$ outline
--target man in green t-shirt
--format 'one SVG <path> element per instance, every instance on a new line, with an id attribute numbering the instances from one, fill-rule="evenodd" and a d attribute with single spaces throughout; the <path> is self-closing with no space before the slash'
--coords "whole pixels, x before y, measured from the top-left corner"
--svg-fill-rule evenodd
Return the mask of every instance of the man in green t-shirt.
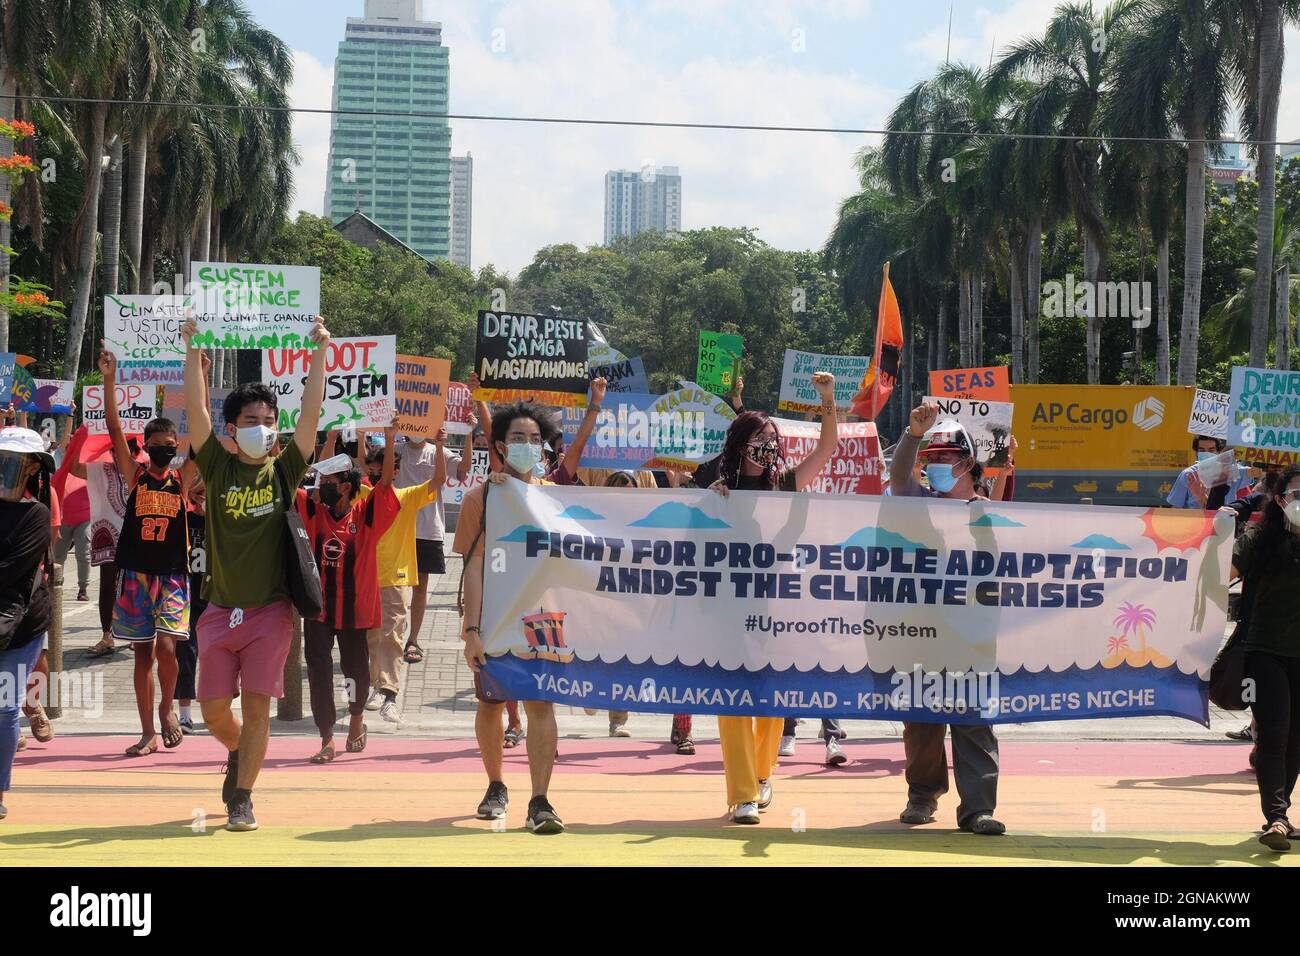
<path id="1" fill-rule="evenodd" d="M 206 524 L 208 561 L 202 595 L 209 602 L 197 625 L 199 672 L 197 692 L 207 728 L 229 751 L 222 793 L 230 831 L 256 830 L 251 793 L 265 756 L 269 735 L 270 700 L 283 695 L 283 670 L 292 639 L 294 613 L 286 579 L 285 513 L 293 506 L 292 494 L 309 465 L 324 397 L 325 359 L 331 337 L 318 316 L 310 336 L 313 349 L 293 439 L 277 457 L 271 454 L 277 443 L 278 399 L 274 391 L 257 382 L 235 388 L 224 402 L 225 429 L 237 452 L 232 453 L 213 435 L 200 350 L 190 347 L 197 326 L 191 318 L 180 329 L 186 345 L 185 394 L 191 449 L 208 492 Z M 240 696 L 243 723 L 231 712 L 234 697 Z"/>

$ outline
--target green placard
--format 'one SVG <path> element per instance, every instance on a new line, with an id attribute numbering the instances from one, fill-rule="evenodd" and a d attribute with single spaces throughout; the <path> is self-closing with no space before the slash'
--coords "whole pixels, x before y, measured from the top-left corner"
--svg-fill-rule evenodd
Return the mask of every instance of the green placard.
<path id="1" fill-rule="evenodd" d="M 736 362 L 743 353 L 743 338 L 738 335 L 701 330 L 699 344 L 696 378 L 696 384 L 720 396 L 727 396 L 734 386 Z"/>

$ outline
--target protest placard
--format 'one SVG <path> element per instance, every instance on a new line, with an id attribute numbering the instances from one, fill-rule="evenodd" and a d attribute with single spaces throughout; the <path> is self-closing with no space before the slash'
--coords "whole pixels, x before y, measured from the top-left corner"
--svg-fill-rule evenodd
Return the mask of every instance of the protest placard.
<path id="1" fill-rule="evenodd" d="M 263 264 L 196 262 L 192 264 L 190 290 L 198 333 L 191 341 L 198 348 L 303 348 L 320 310 L 320 271 L 319 267 Z"/>
<path id="2" fill-rule="evenodd" d="M 387 336 L 333 338 L 327 347 L 325 397 L 319 428 L 328 430 L 349 425 L 365 428 L 386 427 L 394 416 L 394 383 L 396 372 L 396 337 Z M 311 358 L 314 348 L 276 348 L 262 350 L 262 380 L 277 393 L 279 406 L 278 431 L 294 431 L 300 413 L 303 393 Z"/>
<path id="3" fill-rule="evenodd" d="M 469 434 L 472 430 L 469 420 L 473 413 L 474 402 L 471 390 L 466 384 L 458 382 L 450 382 L 447 391 L 444 423 L 449 434 Z"/>
<path id="4" fill-rule="evenodd" d="M 585 405 L 589 388 L 587 328 L 585 320 L 488 311 L 478 312 L 475 366 L 480 386 L 473 397 L 491 402 L 508 402 L 526 398 L 556 406 Z"/>
<path id="5" fill-rule="evenodd" d="M 926 396 L 923 401 L 936 403 L 939 407 L 939 419 L 953 418 L 963 425 L 975 446 L 977 462 L 997 467 L 1006 465 L 1014 411 L 1014 404 L 977 399 L 959 398 L 943 396 Z"/>
<path id="6" fill-rule="evenodd" d="M 143 432 L 145 424 L 157 416 L 157 387 L 149 384 L 133 383 L 119 384 L 115 388 L 119 419 L 124 433 L 138 434 Z M 85 385 L 83 389 L 80 409 L 83 422 L 89 434 L 107 434 L 108 430 L 105 415 L 104 385 Z"/>
<path id="7" fill-rule="evenodd" d="M 489 470 L 489 453 L 483 449 L 473 449 L 471 468 L 469 473 L 464 481 L 459 480 L 453 472 L 449 471 L 443 493 L 444 503 L 460 505 L 465 495 L 486 480 Z"/>
<path id="8" fill-rule="evenodd" d="M 22 362 L 20 358 L 12 370 L 11 393 L 10 397 L 15 408 L 22 409 L 36 397 L 36 381 Z"/>
<path id="9" fill-rule="evenodd" d="M 725 397 L 732 391 L 735 380 L 737 360 L 743 355 L 743 338 L 738 335 L 701 330 L 697 357 L 696 384 L 717 395 Z"/>
<path id="10" fill-rule="evenodd" d="M 604 342 L 590 341 L 588 356 L 590 378 L 604 377 L 606 381 L 607 392 L 634 393 L 643 394 L 649 392 L 643 360 L 639 357 L 630 358 Z"/>
<path id="11" fill-rule="evenodd" d="M 175 423 L 178 430 L 178 436 L 183 439 L 189 436 L 188 417 L 183 386 L 164 386 L 163 397 L 162 415 Z M 232 390 L 227 388 L 208 388 L 209 412 L 213 433 L 219 436 L 224 436 L 224 402 Z"/>
<path id="12" fill-rule="evenodd" d="M 1300 372 L 1242 367 L 1233 367 L 1231 376 L 1230 417 L 1228 424 L 1228 445 L 1291 452 L 1300 450 Z"/>
<path id="13" fill-rule="evenodd" d="M 11 399 L 13 394 L 14 372 L 17 367 L 17 357 L 15 353 L 9 352 L 0 352 L 0 407 L 7 405 Z"/>
<path id="14" fill-rule="evenodd" d="M 872 422 L 842 422 L 837 425 L 838 441 L 835 453 L 810 485 L 805 490 L 810 492 L 878 495 L 883 493 L 884 466 L 876 425 Z M 820 440 L 821 422 L 772 418 L 781 439 L 781 451 L 786 467 L 792 467 L 809 456 Z"/>
<path id="15" fill-rule="evenodd" d="M 435 359 L 399 354 L 396 358 L 394 405 L 398 416 L 397 429 L 408 436 L 432 438 L 443 425 L 452 363 L 446 359 Z"/>
<path id="16" fill-rule="evenodd" d="M 618 469 L 658 468 L 667 465 L 691 467 L 712 459 L 721 453 L 727 429 L 737 414 L 726 401 L 692 383 L 683 383 L 683 387 L 663 395 L 627 394 L 608 395 L 579 463 L 580 467 Z M 572 442 L 583 417 L 582 410 L 566 409 L 561 422 L 567 444 Z"/>
<path id="17" fill-rule="evenodd" d="M 1226 440 L 1230 414 L 1231 394 L 1196 389 L 1187 428 L 1189 434 Z"/>
<path id="18" fill-rule="evenodd" d="M 1011 402 L 1009 372 L 1006 366 L 930 371 L 930 395 L 963 398 L 977 398 L 992 401 Z"/>
<path id="19" fill-rule="evenodd" d="M 179 333 L 189 305 L 189 298 L 180 296 L 126 295 L 107 295 L 104 300 L 104 343 L 117 360 L 117 380 L 119 384 L 142 383 L 160 385 L 183 383 L 185 349 Z"/>
<path id="20" fill-rule="evenodd" d="M 812 383 L 812 375 L 817 372 L 828 372 L 836 376 L 835 401 L 838 408 L 849 409 L 871 362 L 869 357 L 859 356 L 825 355 L 786 348 L 778 406 L 779 411 L 806 412 L 820 410 L 821 400 Z"/>
<path id="21" fill-rule="evenodd" d="M 19 410 L 29 412 L 43 412 L 64 415 L 70 414 L 75 392 L 75 383 L 67 380 L 31 379 L 26 375 L 26 370 L 19 367 L 14 372 L 14 394 L 16 400 L 20 394 L 18 384 L 25 379 L 31 382 L 31 387 L 23 390 L 30 396 L 26 401 L 15 404 Z"/>

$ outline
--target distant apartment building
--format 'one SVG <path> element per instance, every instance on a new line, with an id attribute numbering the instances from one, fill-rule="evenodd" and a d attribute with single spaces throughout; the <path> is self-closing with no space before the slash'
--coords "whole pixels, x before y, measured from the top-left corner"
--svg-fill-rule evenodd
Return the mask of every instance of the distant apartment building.
<path id="1" fill-rule="evenodd" d="M 1253 179 L 1255 175 L 1255 164 L 1246 157 L 1243 145 L 1236 143 L 1231 143 L 1213 147 L 1208 147 L 1207 158 L 1210 176 L 1217 187 L 1231 195 L 1235 193 L 1238 181 L 1242 179 Z"/>
<path id="2" fill-rule="evenodd" d="M 604 244 L 608 245 L 619 236 L 633 237 L 644 231 L 668 233 L 681 231 L 681 177 L 677 166 L 654 167 L 648 165 L 639 171 L 611 170 L 605 176 L 605 198 Z"/>
<path id="3" fill-rule="evenodd" d="M 455 264 L 470 268 L 471 264 L 473 163 L 471 153 L 463 157 L 451 157 L 451 261 Z"/>
<path id="4" fill-rule="evenodd" d="M 332 118 L 324 212 L 337 224 L 359 209 L 388 232 L 428 259 L 451 257 L 451 133 L 447 120 L 449 89 L 449 53 L 441 41 L 441 23 L 422 20 L 420 0 L 365 0 L 364 18 L 347 18 L 345 38 L 339 45 L 334 72 L 333 105 L 336 111 Z M 348 110 L 422 114 L 415 116 L 351 114 Z"/>

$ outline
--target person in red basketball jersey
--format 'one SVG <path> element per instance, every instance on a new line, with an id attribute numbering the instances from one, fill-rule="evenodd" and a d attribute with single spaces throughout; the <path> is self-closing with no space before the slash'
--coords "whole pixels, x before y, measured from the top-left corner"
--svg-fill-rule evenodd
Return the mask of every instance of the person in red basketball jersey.
<path id="1" fill-rule="evenodd" d="M 358 499 L 362 476 L 356 468 L 319 477 L 319 489 L 315 497 L 299 488 L 295 503 L 310 536 L 321 579 L 324 605 L 320 619 L 304 622 L 304 650 L 307 665 L 312 715 L 321 737 L 321 749 L 309 760 L 317 765 L 331 762 L 336 756 L 332 730 L 337 717 L 334 695 L 332 657 L 333 643 L 338 640 L 342 673 L 347 683 L 350 720 L 346 751 L 355 754 L 365 749 L 364 705 L 369 695 L 370 672 L 367 631 L 380 625 L 381 607 L 376 551 L 379 541 L 396 519 L 401 506 L 392 486 L 395 464 L 394 427 L 385 428 L 385 450 L 381 474 L 370 495 Z"/>
<path id="2" fill-rule="evenodd" d="M 149 464 L 139 464 L 132 455 L 123 432 L 116 400 L 116 357 L 104 347 L 97 362 L 103 375 L 105 420 L 113 448 L 115 465 L 130 490 L 118 543 L 116 563 L 120 571 L 120 584 L 112 620 L 113 638 L 130 643 L 135 651 L 134 685 L 142 732 L 140 740 L 125 750 L 132 757 L 156 752 L 158 741 L 153 718 L 153 666 L 156 658 L 160 688 L 158 715 L 165 747 L 177 747 L 184 738 L 172 704 L 178 673 L 175 642 L 189 640 L 189 573 L 186 498 L 179 470 L 172 466 L 178 452 L 178 431 L 174 423 L 164 417 L 151 420 L 144 428 L 144 447 Z"/>

